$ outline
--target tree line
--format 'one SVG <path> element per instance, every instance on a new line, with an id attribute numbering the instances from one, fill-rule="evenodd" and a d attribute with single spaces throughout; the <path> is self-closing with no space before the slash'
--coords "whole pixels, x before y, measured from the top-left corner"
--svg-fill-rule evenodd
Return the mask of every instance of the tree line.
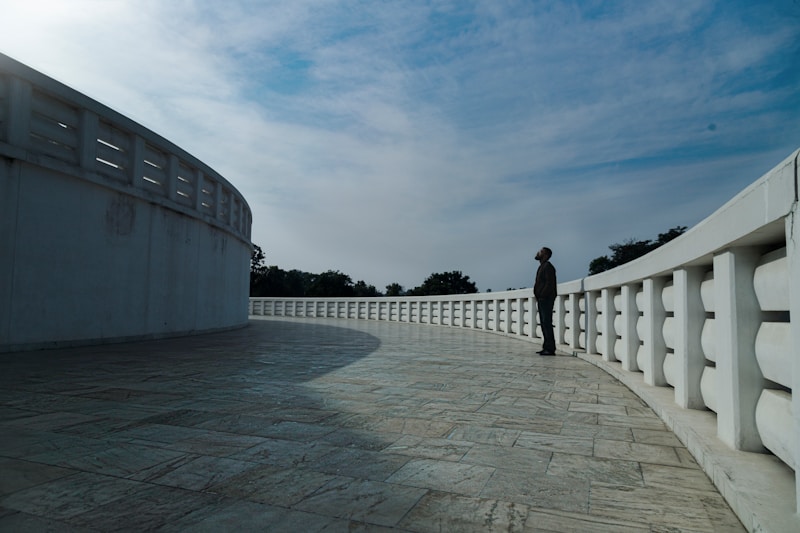
<path id="1" fill-rule="evenodd" d="M 265 266 L 265 255 L 262 249 L 256 245 L 251 258 L 250 279 L 250 296 L 257 297 L 353 297 L 414 296 L 478 293 L 477 285 L 460 271 L 455 271 L 431 274 L 422 284 L 406 291 L 401 284 L 395 282 L 385 286 L 385 292 L 379 291 L 376 287 L 361 280 L 354 282 L 350 276 L 336 270 L 330 270 L 317 274 L 294 269 L 286 271 L 274 265 Z"/>
<path id="2" fill-rule="evenodd" d="M 265 252 L 256 244 L 251 258 L 250 281 L 250 296 L 257 297 L 369 297 L 392 296 L 418 296 L 478 293 L 478 287 L 460 271 L 433 273 L 425 279 L 421 285 L 408 290 L 398 283 L 392 283 L 386 286 L 383 292 L 362 280 L 354 282 L 350 276 L 336 270 L 330 270 L 317 274 L 294 269 L 287 271 L 275 266 L 265 266 Z M 677 226 L 659 234 L 656 240 L 629 239 L 623 242 L 610 245 L 611 254 L 598 257 L 591 261 L 589 267 L 589 275 L 596 274 L 624 264 L 644 255 L 686 232 L 687 226 Z"/>

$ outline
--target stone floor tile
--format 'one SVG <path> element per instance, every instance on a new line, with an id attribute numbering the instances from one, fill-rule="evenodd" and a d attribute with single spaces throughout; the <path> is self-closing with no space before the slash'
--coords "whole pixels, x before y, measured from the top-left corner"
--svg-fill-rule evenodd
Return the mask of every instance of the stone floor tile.
<path id="1" fill-rule="evenodd" d="M 473 425 L 490 427 L 496 424 L 500 420 L 506 420 L 510 423 L 528 423 L 521 421 L 516 417 L 511 417 L 507 418 L 490 413 L 476 412 L 468 412 L 444 410 L 440 412 L 439 417 L 456 425 Z"/>
<path id="2" fill-rule="evenodd" d="M 317 442 L 339 447 L 352 447 L 366 450 L 379 451 L 385 448 L 402 436 L 400 433 L 377 433 L 373 431 L 352 429 L 336 429 L 317 438 Z"/>
<path id="3" fill-rule="evenodd" d="M 716 489 L 703 471 L 698 468 L 692 469 L 683 467 L 654 464 L 641 463 L 641 469 L 645 486 L 655 488 L 661 488 L 665 490 L 676 490 L 682 492 L 717 493 Z"/>
<path id="4" fill-rule="evenodd" d="M 191 426 L 199 429 L 255 436 L 266 436 L 272 430 L 271 426 L 281 421 L 267 414 L 263 415 L 258 415 L 237 413 L 211 417 L 206 415 L 204 420 L 198 420 Z"/>
<path id="5" fill-rule="evenodd" d="M 553 452 L 557 452 L 590 456 L 593 454 L 594 440 L 590 438 L 586 438 L 571 436 L 544 434 L 529 432 L 522 432 L 515 443 L 515 447 Z"/>
<path id="6" fill-rule="evenodd" d="M 63 520 L 87 512 L 112 501 L 130 497 L 147 488 L 144 484 L 109 476 L 82 472 L 38 485 L 6 496 L 0 499 L 0 506 L 7 508 L 57 520 Z"/>
<path id="7" fill-rule="evenodd" d="M 12 386 L 18 391 L 16 396 L 10 397 L 3 402 L 6 407 L 13 408 L 22 409 L 33 412 L 37 415 L 67 410 L 76 403 L 85 404 L 79 400 L 61 394 L 43 393 L 30 391 L 24 384 L 21 388 L 25 393 L 19 395 L 20 385 L 9 384 L 5 390 L 10 390 Z"/>
<path id="8" fill-rule="evenodd" d="M 573 401 L 569 403 L 569 411 L 604 414 L 619 415 L 626 415 L 626 408 L 622 406 L 608 404 L 588 403 Z"/>
<path id="9" fill-rule="evenodd" d="M 545 472 L 552 456 L 552 452 L 540 450 L 526 449 L 518 447 L 494 446 L 479 444 L 475 444 L 460 461 L 460 462 L 509 469 L 516 469 L 529 474 Z"/>
<path id="10" fill-rule="evenodd" d="M 588 514 L 567 512 L 551 509 L 535 508 L 530 511 L 526 520 L 526 524 L 533 527 L 532 531 L 537 532 L 578 533 L 652 533 L 651 528 L 640 523 L 629 522 L 616 518 L 610 518 Z"/>
<path id="11" fill-rule="evenodd" d="M 404 435 L 393 443 L 386 447 L 384 451 L 391 453 L 452 461 L 459 461 L 470 449 L 474 443 L 463 441 L 444 439 L 417 437 L 412 435 Z"/>
<path id="12" fill-rule="evenodd" d="M 667 446 L 678 448 L 683 446 L 677 437 L 671 432 L 666 430 L 661 431 L 633 428 L 632 431 L 635 441 L 640 443 Z"/>
<path id="13" fill-rule="evenodd" d="M 384 481 L 410 460 L 410 456 L 381 452 L 377 452 L 356 448 L 332 447 L 327 453 L 307 462 L 303 467 L 326 473 L 378 481 Z"/>
<path id="14" fill-rule="evenodd" d="M 507 387 L 497 390 L 489 388 L 484 389 L 474 394 L 476 400 L 483 403 L 507 398 L 512 402 L 516 402 L 528 400 L 531 401 L 542 401 L 549 402 L 553 393 L 545 390 L 530 390 L 530 383 L 526 383 L 516 387 Z M 552 405 L 551 402 L 546 405 Z"/>
<path id="15" fill-rule="evenodd" d="M 385 481 L 389 483 L 400 484 L 423 488 L 429 488 L 445 492 L 452 492 L 469 496 L 477 496 L 484 487 L 492 475 L 495 469 L 491 467 L 446 461 L 427 459 L 414 459 L 407 463 Z"/>
<path id="16" fill-rule="evenodd" d="M 177 409 L 153 415 L 140 421 L 142 425 L 150 424 L 189 427 L 198 426 L 212 420 L 216 420 L 221 417 L 216 414 L 203 411 L 189 409 L 177 408 Z M 210 430 L 215 428 L 206 428 Z"/>
<path id="17" fill-rule="evenodd" d="M 336 428 L 322 425 L 289 421 L 280 421 L 270 425 L 262 427 L 255 435 L 277 439 L 293 440 L 302 442 L 316 439 L 331 432 L 335 431 Z"/>
<path id="18" fill-rule="evenodd" d="M 648 407 L 643 405 L 641 406 L 626 406 L 627 415 L 633 417 L 644 417 L 654 419 L 661 421 L 656 414 Z"/>
<path id="19" fill-rule="evenodd" d="M 404 423 L 402 428 L 401 433 L 424 437 L 432 437 L 430 438 L 444 437 L 450 434 L 456 426 L 449 421 L 431 420 L 411 417 L 403 419 Z"/>
<path id="20" fill-rule="evenodd" d="M 517 470 L 497 469 L 480 494 L 481 497 L 519 503 L 539 508 L 556 509 L 564 511 L 586 513 L 589 509 L 589 481 L 570 478 L 558 478 L 542 473 L 533 473 L 523 470 Z"/>
<path id="21" fill-rule="evenodd" d="M 288 467 L 302 467 L 336 447 L 330 445 L 314 442 L 307 443 L 277 439 L 268 439 L 262 443 L 229 456 L 229 458 Z"/>
<path id="22" fill-rule="evenodd" d="M 591 514 L 606 517 L 662 526 L 680 530 L 701 531 L 713 531 L 713 524 L 703 502 L 696 494 L 671 491 L 657 491 L 653 488 L 624 486 L 599 483 L 593 483 L 591 487 Z M 653 501 L 658 501 L 660 505 L 653 505 Z"/>
<path id="23" fill-rule="evenodd" d="M 70 524 L 102 531 L 151 531 L 194 513 L 204 514 L 221 500 L 221 496 L 199 492 L 181 490 L 162 486 L 142 484 L 143 488 L 135 493 L 115 500 L 66 519 Z"/>
<path id="24" fill-rule="evenodd" d="M 156 465 L 182 457 L 183 453 L 160 448 L 120 442 L 107 445 L 104 449 L 96 450 L 78 456 L 70 457 L 59 460 L 55 456 L 52 463 L 78 470 L 119 477 L 128 477 L 142 470 L 150 468 Z"/>
<path id="25" fill-rule="evenodd" d="M 97 418 L 113 418 L 126 419 L 130 421 L 139 421 L 158 414 L 165 412 L 163 408 L 159 406 L 133 405 L 126 405 L 122 403 L 103 401 L 93 401 L 91 406 L 80 408 L 82 413 Z"/>
<path id="26" fill-rule="evenodd" d="M 4 421 L 4 426 L 20 426 L 30 431 L 56 431 L 60 428 L 86 422 L 92 422 L 98 420 L 98 417 L 76 413 L 66 412 L 58 412 L 39 414 L 32 416 Z"/>
<path id="27" fill-rule="evenodd" d="M 230 455 L 253 447 L 266 442 L 267 438 L 256 436 L 231 434 L 222 432 L 212 431 L 202 431 L 190 437 L 164 446 L 168 449 L 197 454 L 225 457 Z"/>
<path id="28" fill-rule="evenodd" d="M 313 408 L 291 407 L 292 406 L 270 410 L 267 416 L 274 419 L 282 421 L 289 421 L 309 423 L 322 423 L 337 413 L 336 411 Z"/>
<path id="29" fill-rule="evenodd" d="M 560 433 L 564 423 L 556 420 L 540 420 L 536 418 L 526 418 L 522 419 L 514 417 L 498 417 L 492 425 L 496 427 L 507 429 L 512 429 L 544 434 L 552 434 L 556 435 Z"/>
<path id="30" fill-rule="evenodd" d="M 681 466 L 688 468 L 699 469 L 701 468 L 695 459 L 687 449 L 683 447 L 676 447 L 675 450 L 676 453 L 680 462 Z"/>
<path id="31" fill-rule="evenodd" d="M 637 408 L 647 408 L 647 405 L 639 398 L 630 393 L 623 395 L 615 395 L 611 396 L 602 394 L 597 394 L 597 403 Z"/>
<path id="32" fill-rule="evenodd" d="M 258 465 L 226 479 L 210 487 L 210 491 L 234 498 L 274 505 L 288 508 L 316 491 L 325 484 L 338 477 L 306 469 L 289 469 L 268 465 Z"/>
<path id="33" fill-rule="evenodd" d="M 77 473 L 76 470 L 52 466 L 44 464 L 12 459 L 0 459 L 0 496 L 23 490 L 49 481 Z"/>
<path id="34" fill-rule="evenodd" d="M 65 522 L 21 512 L 16 511 L 8 513 L 4 513 L 0 509 L 0 531 L 6 532 L 23 533 L 89 533 L 96 532 L 98 529 L 92 529 L 71 525 Z"/>
<path id="35" fill-rule="evenodd" d="M 150 469 L 150 475 L 141 481 L 195 491 L 206 491 L 211 487 L 217 485 L 250 469 L 258 467 L 257 463 L 248 462 L 218 457 L 198 456 L 187 460 L 172 464 L 166 470 Z"/>
<path id="36" fill-rule="evenodd" d="M 513 446 L 520 435 L 522 431 L 499 428 L 485 427 L 469 425 L 464 425 L 456 428 L 446 435 L 446 438 L 458 441 L 464 441 L 501 446 Z"/>
<path id="37" fill-rule="evenodd" d="M 594 456 L 611 459 L 619 459 L 635 461 L 643 463 L 647 463 L 678 466 L 682 463 L 678 456 L 674 447 L 632 442 L 613 441 L 600 439 L 595 439 L 594 444 Z"/>
<path id="38" fill-rule="evenodd" d="M 594 424 L 582 424 L 569 422 L 562 424 L 559 434 L 563 436 L 567 436 L 587 438 L 596 438 L 610 440 L 632 441 L 635 440 L 631 429 L 622 427 L 600 425 Z"/>
<path id="39" fill-rule="evenodd" d="M 294 506 L 297 510 L 312 512 L 323 515 L 365 522 L 385 526 L 394 526 L 399 522 L 427 491 L 428 489 L 349 478 L 337 478 L 322 487 L 317 491 Z"/>
<path id="40" fill-rule="evenodd" d="M 192 513 L 157 529 L 160 533 L 181 533 L 189 531 L 196 533 L 216 533 L 232 531 L 239 533 L 261 533 L 265 531 L 315 533 L 341 531 L 350 531 L 359 532 L 358 528 L 349 529 L 350 525 L 348 521 L 318 515 L 249 501 L 225 501 L 210 507 L 206 513 Z"/>
<path id="41" fill-rule="evenodd" d="M 113 446 L 112 442 L 96 439 L 92 439 L 62 434 L 41 432 L 34 437 L 28 434 L 20 438 L 20 434 L 16 432 L 14 441 L 18 438 L 21 445 L 28 444 L 27 453 L 11 454 L 2 453 L 2 455 L 19 457 L 29 461 L 59 466 L 68 466 L 73 459 L 80 458 L 93 453 L 103 453 Z"/>
<path id="42" fill-rule="evenodd" d="M 201 429 L 164 424 L 140 424 L 138 425 L 132 425 L 114 432 L 113 438 L 116 440 L 139 441 L 148 442 L 152 444 L 169 444 L 193 437 L 205 432 Z"/>
<path id="43" fill-rule="evenodd" d="M 526 532 L 526 521 L 529 510 L 527 506 L 515 503 L 482 498 L 472 498 L 456 494 L 439 492 L 429 492 L 421 500 L 400 522 L 399 527 L 405 530 L 422 533 L 461 532 L 465 533 L 478 532 Z"/>
<path id="44" fill-rule="evenodd" d="M 547 470 L 548 475 L 591 480 L 602 480 L 606 482 L 624 485 L 643 485 L 642 473 L 639 463 L 634 461 L 616 460 L 562 453 L 554 453 Z"/>
<path id="45" fill-rule="evenodd" d="M 611 415 L 602 414 L 598 416 L 597 423 L 602 425 L 657 430 L 665 430 L 666 426 L 661 420 L 655 417 L 651 417 Z"/>
<path id="46" fill-rule="evenodd" d="M 114 434 L 129 428 L 137 423 L 128 419 L 116 418 L 102 418 L 90 421 L 63 427 L 58 430 L 58 433 L 79 436 L 99 440 L 110 440 L 115 438 Z"/>
<path id="47" fill-rule="evenodd" d="M 10 422 L 39 415 L 39 412 L 28 409 L 17 408 L 4 405 L 0 405 L 0 426 Z"/>
<path id="48" fill-rule="evenodd" d="M 568 393 L 560 392 L 551 392 L 547 394 L 547 399 L 554 401 L 571 402 L 594 403 L 598 403 L 598 399 L 597 394 L 585 392 L 572 392 Z"/>
<path id="49" fill-rule="evenodd" d="M 746 529 L 731 510 L 720 494 L 716 491 L 713 493 L 700 494 L 699 498 L 712 524 L 714 533 L 744 533 Z"/>
<path id="50" fill-rule="evenodd" d="M 563 423 L 588 424 L 598 424 L 599 417 L 604 416 L 611 416 L 609 415 L 599 415 L 595 413 L 573 412 L 569 411 L 565 409 L 541 409 L 534 413 L 528 413 L 527 416 L 533 416 L 540 420 L 544 420 L 559 421 Z"/>

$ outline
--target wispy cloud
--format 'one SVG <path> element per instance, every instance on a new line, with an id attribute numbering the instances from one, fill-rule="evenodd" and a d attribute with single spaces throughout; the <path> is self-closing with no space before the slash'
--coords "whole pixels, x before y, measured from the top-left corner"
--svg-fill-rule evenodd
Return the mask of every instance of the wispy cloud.
<path id="1" fill-rule="evenodd" d="M 79 0 L 56 2 L 0 0 L 5 21 L 0 50 L 119 110 L 195 154 L 222 173 L 246 196 L 254 213 L 253 241 L 266 249 L 268 263 L 310 271 L 337 269 L 380 287 L 396 281 L 410 288 L 435 271 L 460 269 L 484 289 L 530 286 L 533 249 L 550 244 L 562 281 L 585 275 L 590 259 L 607 252 L 606 245 L 632 237 L 651 238 L 673 226 L 697 223 L 800 145 L 799 5 L 791 0 L 754 3 L 740 1 L 654 2 L 439 2 L 273 1 L 255 2 Z"/>

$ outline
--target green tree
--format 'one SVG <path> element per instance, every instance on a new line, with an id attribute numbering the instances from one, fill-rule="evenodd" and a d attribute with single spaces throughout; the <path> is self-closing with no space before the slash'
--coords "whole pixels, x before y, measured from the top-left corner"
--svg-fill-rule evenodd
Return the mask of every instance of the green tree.
<path id="1" fill-rule="evenodd" d="M 330 270 L 315 276 L 307 290 L 305 295 L 309 297 L 352 297 L 354 294 L 353 282 L 349 276 L 338 271 Z"/>
<path id="2" fill-rule="evenodd" d="M 472 294 L 479 292 L 474 282 L 470 281 L 469 276 L 464 276 L 461 271 L 452 271 L 443 273 L 433 273 L 424 281 L 422 285 L 408 291 L 408 294 L 417 296 L 428 295 Z"/>
<path id="3" fill-rule="evenodd" d="M 264 276 L 267 268 L 264 266 L 265 254 L 259 246 L 255 245 L 251 256 L 250 275 L 250 296 L 263 296 L 262 291 L 263 293 Z"/>
<path id="4" fill-rule="evenodd" d="M 285 271 L 274 265 L 267 268 L 264 276 L 264 280 L 261 293 L 253 296 L 282 297 L 300 297 L 305 296 L 308 287 L 311 283 L 313 276 L 314 275 L 294 269 L 289 271 Z"/>
<path id="5" fill-rule="evenodd" d="M 687 226 L 677 226 L 672 228 L 665 233 L 660 233 L 656 242 L 657 246 L 663 245 L 681 235 L 687 230 Z"/>
<path id="6" fill-rule="evenodd" d="M 399 296 L 403 295 L 404 291 L 402 285 L 396 282 L 390 284 L 386 286 L 386 296 Z"/>
<path id="7" fill-rule="evenodd" d="M 594 259 L 590 262 L 589 269 L 589 275 L 596 274 L 616 267 L 638 258 L 663 245 L 684 233 L 688 227 L 684 226 L 677 226 L 664 233 L 660 233 L 656 241 L 629 239 L 622 243 L 616 243 L 609 246 L 612 253 L 610 257 L 606 255 Z"/>
<path id="8" fill-rule="evenodd" d="M 369 285 L 365 282 L 361 280 L 358 280 L 353 287 L 353 295 L 356 297 L 374 297 L 381 296 L 381 294 L 374 285 Z"/>

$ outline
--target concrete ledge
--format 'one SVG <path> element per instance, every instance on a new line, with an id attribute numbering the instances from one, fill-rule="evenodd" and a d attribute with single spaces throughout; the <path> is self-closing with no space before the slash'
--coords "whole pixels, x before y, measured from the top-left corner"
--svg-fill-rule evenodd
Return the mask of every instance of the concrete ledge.
<path id="1" fill-rule="evenodd" d="M 726 500 L 748 531 L 781 533 L 800 530 L 800 518 L 795 509 L 795 487 L 794 472 L 774 455 L 744 452 L 731 449 L 716 437 L 716 416 L 713 412 L 683 409 L 674 403 L 674 390 L 670 387 L 655 387 L 644 383 L 642 374 L 623 371 L 619 363 L 609 363 L 596 356 L 576 351 L 576 356 L 602 369 L 619 380 L 650 406 L 686 447 Z"/>

